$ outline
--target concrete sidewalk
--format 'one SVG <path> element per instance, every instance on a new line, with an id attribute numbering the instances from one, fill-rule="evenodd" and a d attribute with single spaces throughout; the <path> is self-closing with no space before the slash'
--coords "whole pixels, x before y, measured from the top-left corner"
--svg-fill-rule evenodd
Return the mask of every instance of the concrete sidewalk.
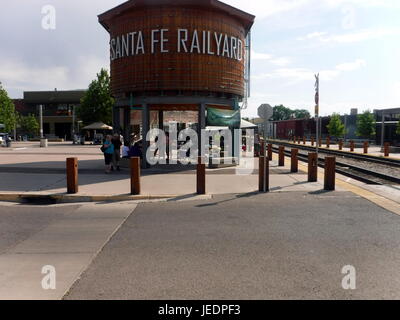
<path id="1" fill-rule="evenodd" d="M 116 204 L 94 203 L 83 205 L 70 205 L 62 207 L 26 207 L 18 205 L 14 206 L 0 203 L 0 214 L 3 222 L 0 231 L 0 300 L 23 300 L 32 299 L 36 300 L 61 299 L 84 270 L 88 267 L 92 260 L 137 206 L 133 203 L 124 203 Z M 46 274 L 42 274 L 43 266 L 53 266 L 56 271 L 56 290 L 47 290 L 42 287 L 42 281 Z M 13 234 L 8 232 L 11 227 Z"/>

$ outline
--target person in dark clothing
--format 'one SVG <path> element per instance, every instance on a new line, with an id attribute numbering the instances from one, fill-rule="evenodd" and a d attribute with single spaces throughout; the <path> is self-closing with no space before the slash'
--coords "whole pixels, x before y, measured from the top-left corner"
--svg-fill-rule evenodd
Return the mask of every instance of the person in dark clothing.
<path id="1" fill-rule="evenodd" d="M 119 134 L 114 134 L 113 138 L 112 139 L 112 143 L 114 146 L 113 162 L 113 166 L 111 166 L 111 170 L 114 170 L 114 166 L 117 170 L 118 171 L 120 171 L 120 166 L 119 164 L 121 156 L 121 152 L 120 154 L 122 143 Z"/>

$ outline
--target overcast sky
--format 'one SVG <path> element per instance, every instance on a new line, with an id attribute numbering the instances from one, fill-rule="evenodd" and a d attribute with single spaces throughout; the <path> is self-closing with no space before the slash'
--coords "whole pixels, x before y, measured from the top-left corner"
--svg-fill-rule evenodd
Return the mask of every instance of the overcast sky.
<path id="1" fill-rule="evenodd" d="M 225 2 L 257 16 L 252 33 L 252 96 L 244 116 L 256 116 L 258 106 L 263 103 L 282 104 L 294 108 L 305 108 L 313 113 L 314 85 L 314 73 L 321 72 L 321 114 L 326 115 L 335 112 L 348 113 L 351 108 L 368 109 L 394 107 L 400 107 L 400 0 L 225 0 Z M 94 1 L 62 0 L 2 0 L 0 14 L 0 80 L 12 98 L 21 98 L 24 90 L 82 89 L 87 87 L 101 67 L 109 68 L 108 34 L 97 21 L 97 15 L 125 1 L 122 0 L 98 0 Z M 56 8 L 56 30 L 46 30 L 42 28 L 42 7 L 50 4 Z"/>

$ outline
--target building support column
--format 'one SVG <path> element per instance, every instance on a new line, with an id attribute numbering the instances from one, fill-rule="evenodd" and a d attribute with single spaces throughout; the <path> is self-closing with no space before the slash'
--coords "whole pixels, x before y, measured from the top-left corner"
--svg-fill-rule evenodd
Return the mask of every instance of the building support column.
<path id="1" fill-rule="evenodd" d="M 202 154 L 202 149 L 203 149 L 205 145 L 205 141 L 203 141 L 202 136 L 202 129 L 203 131 L 206 127 L 206 105 L 207 104 L 203 103 L 199 105 L 198 122 L 198 156 L 200 157 L 204 156 Z"/>
<path id="2" fill-rule="evenodd" d="M 146 153 L 149 146 L 149 143 L 146 138 L 147 138 L 147 134 L 150 130 L 150 111 L 148 106 L 146 103 L 142 104 L 142 147 L 143 145 L 142 154 L 143 152 L 142 168 L 145 169 L 149 167 L 149 165 L 147 161 Z"/>
<path id="3" fill-rule="evenodd" d="M 125 141 L 129 141 L 130 137 L 130 107 L 124 107 L 124 129 L 123 133 Z"/>
<path id="4" fill-rule="evenodd" d="M 114 131 L 119 133 L 121 131 L 120 114 L 120 108 L 115 106 L 113 108 L 113 115 L 112 113 L 113 119 L 113 124 Z"/>
<path id="5" fill-rule="evenodd" d="M 164 130 L 164 114 L 162 110 L 161 110 L 157 113 L 159 113 L 158 117 L 159 121 L 159 128 L 160 130 Z"/>

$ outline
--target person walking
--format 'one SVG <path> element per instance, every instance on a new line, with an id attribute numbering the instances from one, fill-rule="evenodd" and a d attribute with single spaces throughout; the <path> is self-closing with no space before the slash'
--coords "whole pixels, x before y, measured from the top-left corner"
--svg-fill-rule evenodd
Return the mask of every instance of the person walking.
<path id="1" fill-rule="evenodd" d="M 107 135 L 102 147 L 103 148 L 101 148 L 104 154 L 105 163 L 106 169 L 105 173 L 107 173 L 107 174 L 111 172 L 111 164 L 113 160 L 114 150 L 114 146 L 112 142 L 112 139 L 111 135 Z"/>
<path id="2" fill-rule="evenodd" d="M 111 170 L 113 171 L 115 166 L 117 171 L 120 171 L 120 167 L 121 149 L 122 144 L 121 139 L 119 134 L 114 134 L 113 138 L 112 139 L 112 143 L 114 147 L 113 160 L 113 165 L 111 166 Z"/>

